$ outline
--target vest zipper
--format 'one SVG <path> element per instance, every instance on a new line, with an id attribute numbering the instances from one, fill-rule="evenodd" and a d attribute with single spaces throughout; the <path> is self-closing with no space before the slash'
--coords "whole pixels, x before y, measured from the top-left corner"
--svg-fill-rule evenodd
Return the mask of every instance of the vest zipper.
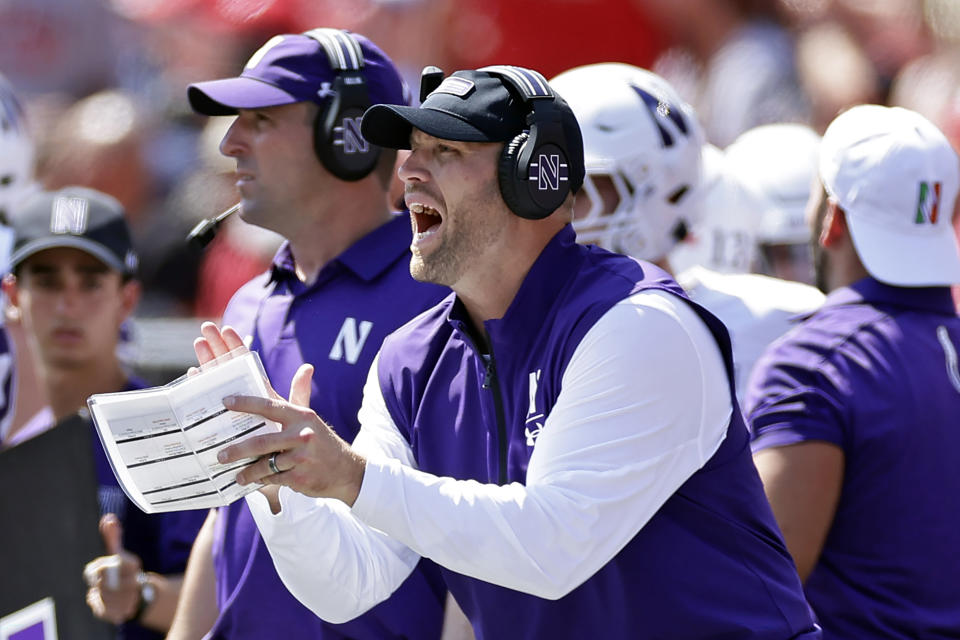
<path id="1" fill-rule="evenodd" d="M 499 452 L 499 485 L 507 485 L 507 472 L 508 444 L 502 398 L 501 392 L 497 376 L 493 351 L 491 346 L 489 355 L 486 359 L 485 377 L 482 385 L 483 389 L 492 390 L 494 400 L 497 424 L 497 428 Z"/>

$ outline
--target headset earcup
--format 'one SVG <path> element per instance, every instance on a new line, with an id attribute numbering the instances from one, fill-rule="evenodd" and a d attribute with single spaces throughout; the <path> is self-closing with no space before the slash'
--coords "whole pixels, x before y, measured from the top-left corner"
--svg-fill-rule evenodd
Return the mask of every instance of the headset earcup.
<path id="1" fill-rule="evenodd" d="M 368 102 L 364 88 L 361 95 L 357 86 L 349 86 L 342 82 L 342 77 L 335 80 L 335 94 L 326 107 L 321 110 L 314 122 L 314 150 L 322 165 L 332 174 L 341 180 L 350 181 L 360 180 L 370 174 L 376 166 L 380 152 L 380 148 L 366 142 L 361 136 L 359 124 Z M 336 131 L 340 131 L 338 144 L 336 138 Z"/>
<path id="2" fill-rule="evenodd" d="M 563 204 L 569 192 L 569 188 L 566 183 L 566 156 L 558 145 L 549 142 L 534 148 L 530 148 L 535 142 L 530 138 L 531 134 L 525 132 L 518 135 L 505 145 L 500 157 L 498 171 L 500 190 L 506 204 L 517 215 L 526 219 L 538 220 L 548 217 Z M 545 159 L 553 159 L 551 170 L 541 164 L 546 165 Z M 553 182 L 552 188 L 537 188 Z M 531 172 L 531 167 L 536 167 L 535 171 Z"/>
<path id="3" fill-rule="evenodd" d="M 519 134 L 505 144 L 500 156 L 498 168 L 498 176 L 501 195 L 510 210 L 520 217 L 535 219 L 541 217 L 539 209 L 529 198 L 525 178 L 518 175 L 519 170 L 518 163 L 524 145 L 529 139 L 528 133 L 524 132 Z"/>

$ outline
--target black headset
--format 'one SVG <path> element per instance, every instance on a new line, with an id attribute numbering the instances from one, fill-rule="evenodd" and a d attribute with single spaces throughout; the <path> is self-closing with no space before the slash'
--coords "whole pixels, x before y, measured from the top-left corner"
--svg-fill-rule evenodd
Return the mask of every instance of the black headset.
<path id="1" fill-rule="evenodd" d="M 515 90 L 529 108 L 526 118 L 528 129 L 506 143 L 500 157 L 498 171 L 500 191 L 505 202 L 514 213 L 523 218 L 537 220 L 547 217 L 563 204 L 570 191 L 567 145 L 562 124 L 561 112 L 556 103 L 556 95 L 543 76 L 536 71 L 507 65 L 496 65 L 477 69 L 499 77 Z"/>
<path id="2" fill-rule="evenodd" d="M 362 73 L 365 61 L 359 42 L 347 31 L 329 28 L 316 28 L 302 34 L 320 42 L 335 73 L 335 78 L 327 105 L 318 115 L 314 123 L 314 147 L 317 157 L 325 168 L 336 177 L 346 181 L 355 181 L 366 177 L 375 167 L 380 154 L 380 148 L 367 142 L 360 133 L 361 118 L 366 110 L 371 105 L 365 79 Z"/>

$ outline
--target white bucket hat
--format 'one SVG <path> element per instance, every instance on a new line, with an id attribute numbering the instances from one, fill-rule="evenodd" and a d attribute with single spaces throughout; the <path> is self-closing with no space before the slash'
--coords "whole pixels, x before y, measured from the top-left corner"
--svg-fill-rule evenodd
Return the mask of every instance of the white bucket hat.
<path id="1" fill-rule="evenodd" d="M 960 250 L 951 220 L 960 184 L 960 161 L 941 131 L 924 117 L 905 108 L 861 105 L 844 112 L 831 123 L 822 139 L 819 172 L 827 192 L 845 212 L 855 248 L 867 272 L 878 280 L 896 286 L 940 286 L 960 283 Z"/>

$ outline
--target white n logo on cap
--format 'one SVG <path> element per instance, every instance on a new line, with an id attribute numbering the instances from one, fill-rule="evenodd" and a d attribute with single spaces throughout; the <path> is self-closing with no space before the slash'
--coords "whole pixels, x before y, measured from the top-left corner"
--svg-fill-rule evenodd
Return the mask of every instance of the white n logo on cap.
<path id="1" fill-rule="evenodd" d="M 50 231 L 55 234 L 61 234 L 68 233 L 78 235 L 83 234 L 87 229 L 89 206 L 89 201 L 84 198 L 72 196 L 59 196 L 54 200 L 51 212 Z"/>

